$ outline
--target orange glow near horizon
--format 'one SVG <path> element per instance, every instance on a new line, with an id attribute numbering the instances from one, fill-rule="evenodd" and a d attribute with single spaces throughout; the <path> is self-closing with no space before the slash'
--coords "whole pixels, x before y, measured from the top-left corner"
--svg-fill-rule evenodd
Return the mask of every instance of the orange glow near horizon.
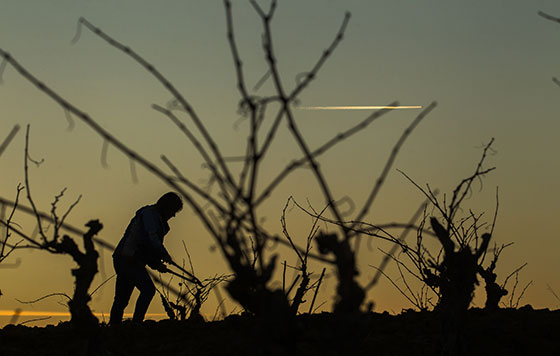
<path id="1" fill-rule="evenodd" d="M 0 316 L 6 316 L 10 317 L 16 315 L 23 317 L 29 316 L 40 317 L 55 317 L 59 316 L 64 317 L 69 317 L 72 315 L 68 312 L 46 311 L 24 310 L 21 311 L 17 310 L 0 310 Z M 168 314 L 160 313 L 147 313 L 146 316 L 165 316 Z M 93 315 L 100 317 L 104 315 L 106 316 L 110 313 L 98 313 L 94 312 Z M 128 317 L 132 317 L 132 313 L 125 313 L 124 316 Z"/>

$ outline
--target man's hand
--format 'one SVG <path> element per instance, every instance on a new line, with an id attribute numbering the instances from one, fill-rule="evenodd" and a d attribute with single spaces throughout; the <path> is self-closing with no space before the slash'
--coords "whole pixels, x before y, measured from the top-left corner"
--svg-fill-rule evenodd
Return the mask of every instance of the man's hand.
<path id="1" fill-rule="evenodd" d="M 168 272 L 168 268 L 162 263 L 157 266 L 156 267 L 155 269 L 160 272 L 163 273 L 164 273 Z"/>
<path id="2" fill-rule="evenodd" d="M 169 254 L 165 254 L 167 255 L 164 255 L 163 260 L 166 263 L 170 263 L 170 265 L 173 261 L 170 255 Z"/>

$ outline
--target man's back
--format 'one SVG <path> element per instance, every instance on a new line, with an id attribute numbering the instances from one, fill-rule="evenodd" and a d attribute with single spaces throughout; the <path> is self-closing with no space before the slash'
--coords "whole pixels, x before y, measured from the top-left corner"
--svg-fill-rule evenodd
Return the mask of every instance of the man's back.
<path id="1" fill-rule="evenodd" d="M 112 257 L 117 258 L 121 257 L 135 259 L 144 264 L 152 264 L 159 261 L 168 254 L 163 245 L 163 238 L 169 230 L 167 222 L 163 220 L 154 205 L 148 205 L 139 209 L 128 225 L 126 230 L 115 250 Z"/>

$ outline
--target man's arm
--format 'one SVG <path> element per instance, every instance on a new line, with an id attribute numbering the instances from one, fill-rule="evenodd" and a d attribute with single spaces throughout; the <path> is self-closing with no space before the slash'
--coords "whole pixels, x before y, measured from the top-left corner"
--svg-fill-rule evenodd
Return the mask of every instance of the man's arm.
<path id="1" fill-rule="evenodd" d="M 143 212 L 143 220 L 144 228 L 147 234 L 149 242 L 158 258 L 158 259 L 162 259 L 167 262 L 171 261 L 171 258 L 168 252 L 165 248 L 163 244 L 163 240 L 164 232 L 162 227 L 161 218 L 155 209 L 151 208 L 147 209 Z"/>

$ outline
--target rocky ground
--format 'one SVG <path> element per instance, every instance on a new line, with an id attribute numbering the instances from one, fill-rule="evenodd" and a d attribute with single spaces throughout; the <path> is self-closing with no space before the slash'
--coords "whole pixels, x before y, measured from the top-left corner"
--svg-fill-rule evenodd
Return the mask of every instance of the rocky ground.
<path id="1" fill-rule="evenodd" d="M 0 330 L 0 355 L 151 355 L 294 355 L 437 355 L 440 346 L 441 324 L 433 312 L 405 312 L 396 316 L 385 313 L 373 313 L 352 317 L 336 316 L 328 313 L 309 315 L 300 315 L 290 327 L 275 324 L 250 316 L 231 316 L 222 321 L 208 323 L 191 321 L 148 321 L 141 324 L 126 323 L 118 327 L 101 326 L 95 335 L 86 336 L 77 334 L 69 323 L 62 323 L 56 326 L 32 327 L 9 325 Z M 507 309 L 490 312 L 474 309 L 469 312 L 461 334 L 462 350 L 465 355 L 560 355 L 560 311 L 534 310 L 527 306 L 517 310 Z"/>

